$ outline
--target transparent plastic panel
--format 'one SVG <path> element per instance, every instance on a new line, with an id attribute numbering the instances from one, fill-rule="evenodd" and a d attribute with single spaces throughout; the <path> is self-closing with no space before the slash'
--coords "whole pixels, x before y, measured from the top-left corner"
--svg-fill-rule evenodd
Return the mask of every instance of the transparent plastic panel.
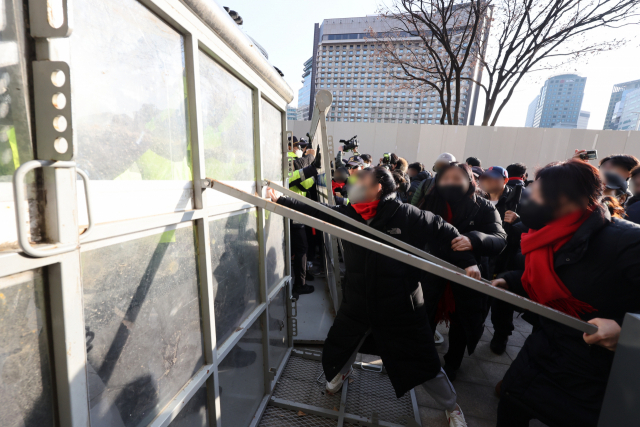
<path id="1" fill-rule="evenodd" d="M 39 427 L 54 426 L 53 396 L 50 359 L 48 346 L 49 336 L 46 313 L 42 271 L 36 269 L 0 279 L 0 425 L 10 427 Z"/>
<path id="2" fill-rule="evenodd" d="M 218 367 L 219 373 L 222 424 L 226 426 L 245 427 L 249 425 L 264 395 L 264 370 L 262 338 L 262 330 L 259 318 L 246 332 L 242 339 L 228 354 Z"/>
<path id="3" fill-rule="evenodd" d="M 283 165 L 282 122 L 282 113 L 267 101 L 261 98 L 261 105 L 262 109 L 261 116 L 261 126 L 260 130 L 262 163 L 262 178 L 281 182 L 283 179 Z"/>
<path id="4" fill-rule="evenodd" d="M 267 256 L 266 263 L 267 283 L 269 292 L 285 277 L 285 220 L 282 216 L 264 210 L 265 220 L 266 252 Z"/>
<path id="5" fill-rule="evenodd" d="M 209 223 L 213 277 L 216 335 L 218 347 L 224 342 L 258 305 L 259 295 L 259 250 L 257 238 L 257 220 L 255 208 L 251 210 L 212 220 Z"/>
<path id="6" fill-rule="evenodd" d="M 97 222 L 136 217 L 191 208 L 192 180 L 190 149 L 187 127 L 184 45 L 183 37 L 139 2 L 135 0 L 85 0 L 73 2 L 74 30 L 69 39 L 70 44 L 72 104 L 78 167 L 86 171 L 93 182 L 92 193 Z"/>
<path id="7" fill-rule="evenodd" d="M 132 426 L 147 425 L 189 380 L 203 364 L 203 344 L 201 328 L 195 240 L 193 227 L 185 227 L 89 251 L 82 253 L 82 274 L 84 297 L 84 311 L 87 334 L 88 383 L 92 426 Z"/>
<path id="8" fill-rule="evenodd" d="M 288 348 L 287 310 L 286 301 L 288 290 L 286 287 L 281 289 L 275 299 L 273 299 L 269 306 L 269 329 L 268 333 L 269 339 L 269 358 L 270 368 L 279 368 Z"/>
<path id="9" fill-rule="evenodd" d="M 206 176 L 219 180 L 238 181 L 255 181 L 254 160 L 252 90 L 202 51 L 200 53 L 201 106 L 202 110 Z"/>
<path id="10" fill-rule="evenodd" d="M 22 2 L 18 0 L 0 0 L 0 225 L 0 251 L 13 250 L 18 249 L 15 214 L 15 207 L 11 183 L 14 171 L 22 164 L 33 159 L 33 153 L 28 108 L 29 96 L 27 72 L 30 65 L 22 51 L 24 31 L 22 18 L 15 20 L 22 15 Z M 35 207 L 33 202 L 34 172 L 30 172 L 26 178 L 29 201 L 21 201 L 21 208 L 27 211 L 29 204 Z M 38 223 L 32 219 L 31 241 L 41 242 L 41 234 L 37 228 Z M 31 214 L 35 214 L 35 208 Z"/>
<path id="11" fill-rule="evenodd" d="M 170 427 L 209 427 L 207 403 L 207 390 L 204 384 L 186 404 L 175 419 L 170 423 Z"/>

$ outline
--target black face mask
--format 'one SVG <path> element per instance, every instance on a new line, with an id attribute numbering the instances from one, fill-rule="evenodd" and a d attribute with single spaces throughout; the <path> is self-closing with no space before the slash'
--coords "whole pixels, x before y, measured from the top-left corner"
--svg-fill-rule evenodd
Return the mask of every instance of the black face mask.
<path id="1" fill-rule="evenodd" d="M 528 198 L 520 204 L 518 211 L 520 218 L 524 225 L 532 229 L 537 230 L 541 229 L 553 220 L 553 210 L 551 206 L 537 203 Z"/>
<path id="2" fill-rule="evenodd" d="M 466 193 L 466 191 L 463 186 L 457 185 L 441 185 L 437 187 L 440 194 L 444 199 L 446 201 L 450 203 L 454 203 L 459 201 L 463 199 Z"/>

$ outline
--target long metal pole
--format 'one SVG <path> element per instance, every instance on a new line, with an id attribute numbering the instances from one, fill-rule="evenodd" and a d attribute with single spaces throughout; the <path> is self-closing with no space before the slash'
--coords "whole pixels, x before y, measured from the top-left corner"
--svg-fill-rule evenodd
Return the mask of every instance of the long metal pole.
<path id="1" fill-rule="evenodd" d="M 293 210 L 262 198 L 245 192 L 229 185 L 216 180 L 210 180 L 210 187 L 223 193 L 283 216 L 330 234 L 407 264 L 464 286 L 543 316 L 580 331 L 590 334 L 597 332 L 597 327 L 593 325 L 510 292 L 473 278 L 439 264 L 418 257 L 369 238 L 365 237 L 318 219 Z"/>
<path id="2" fill-rule="evenodd" d="M 377 230 L 365 224 L 359 222 L 345 215 L 339 213 L 329 207 L 302 196 L 271 181 L 265 179 L 264 184 L 282 193 L 287 196 L 316 209 L 365 232 L 417 256 L 432 262 L 446 267 L 459 272 L 465 274 L 464 270 L 437 257 Z M 487 283 L 490 281 L 482 279 Z"/>

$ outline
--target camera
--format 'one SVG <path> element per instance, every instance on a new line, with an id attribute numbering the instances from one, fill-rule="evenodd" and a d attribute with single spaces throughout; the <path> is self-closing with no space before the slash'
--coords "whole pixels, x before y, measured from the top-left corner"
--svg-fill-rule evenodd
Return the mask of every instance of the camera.
<path id="1" fill-rule="evenodd" d="M 356 152 L 359 144 L 357 139 L 357 135 L 348 140 L 342 140 L 342 138 L 339 142 L 344 144 L 343 147 L 343 152 L 353 151 Z"/>
<path id="2" fill-rule="evenodd" d="M 597 150 L 589 150 L 579 156 L 583 160 L 595 160 L 598 158 L 597 155 Z"/>
<path id="3" fill-rule="evenodd" d="M 390 165 L 391 158 L 391 154 L 393 153 L 384 153 L 383 156 L 382 161 L 382 165 Z"/>

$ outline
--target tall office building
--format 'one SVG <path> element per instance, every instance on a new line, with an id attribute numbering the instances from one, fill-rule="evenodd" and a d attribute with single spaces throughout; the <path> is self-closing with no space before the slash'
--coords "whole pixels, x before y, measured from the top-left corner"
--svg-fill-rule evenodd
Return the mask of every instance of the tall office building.
<path id="1" fill-rule="evenodd" d="M 537 95 L 534 99 L 529 105 L 527 110 L 527 114 L 525 123 L 525 127 L 533 127 L 533 124 L 538 102 L 541 96 Z"/>
<path id="2" fill-rule="evenodd" d="M 577 128 L 579 116 L 583 99 L 586 78 L 575 74 L 561 74 L 548 79 L 542 87 L 533 122 L 533 127 L 548 128 Z"/>
<path id="3" fill-rule="evenodd" d="M 603 127 L 604 130 L 611 129 L 616 129 L 613 123 L 612 123 L 616 106 L 622 99 L 625 92 L 640 88 L 640 80 L 636 80 L 628 82 L 616 84 L 613 86 L 605 120 Z"/>
<path id="4" fill-rule="evenodd" d="M 577 124 L 577 129 L 587 129 L 590 117 L 590 112 L 582 110 L 581 110 L 579 114 L 579 116 Z"/>
<path id="5" fill-rule="evenodd" d="M 312 105 L 311 95 L 312 79 L 312 72 L 313 58 L 309 58 L 303 65 L 303 70 L 302 79 L 303 87 L 298 92 L 298 99 L 297 120 L 311 120 L 312 108 L 309 107 Z"/>
<path id="6" fill-rule="evenodd" d="M 616 104 L 610 124 L 610 129 L 617 130 L 640 130 L 640 88 L 628 89 L 624 90 L 621 99 Z"/>
<path id="7" fill-rule="evenodd" d="M 296 107 L 288 106 L 287 107 L 287 120 L 297 120 L 297 109 Z"/>
<path id="8" fill-rule="evenodd" d="M 327 120 L 335 121 L 438 124 L 443 111 L 439 97 L 435 91 L 423 89 L 421 93 L 399 88 L 399 84 L 389 77 L 387 70 L 375 55 L 377 42 L 369 36 L 371 32 L 388 34 L 390 26 L 386 19 L 378 16 L 359 17 L 334 19 L 325 19 L 321 25 L 315 23 L 312 73 L 313 87 L 309 105 L 313 105 L 316 92 L 321 89 L 330 90 L 334 96 L 334 102 Z M 474 124 L 478 92 L 475 84 L 468 81 L 462 81 L 461 102 L 459 114 L 459 124 Z M 398 50 L 412 42 L 418 47 L 422 42 L 421 38 L 405 33 L 398 36 Z M 481 78 L 481 65 L 469 65 L 463 72 L 477 79 Z M 412 51 L 419 52 L 418 48 Z"/>

